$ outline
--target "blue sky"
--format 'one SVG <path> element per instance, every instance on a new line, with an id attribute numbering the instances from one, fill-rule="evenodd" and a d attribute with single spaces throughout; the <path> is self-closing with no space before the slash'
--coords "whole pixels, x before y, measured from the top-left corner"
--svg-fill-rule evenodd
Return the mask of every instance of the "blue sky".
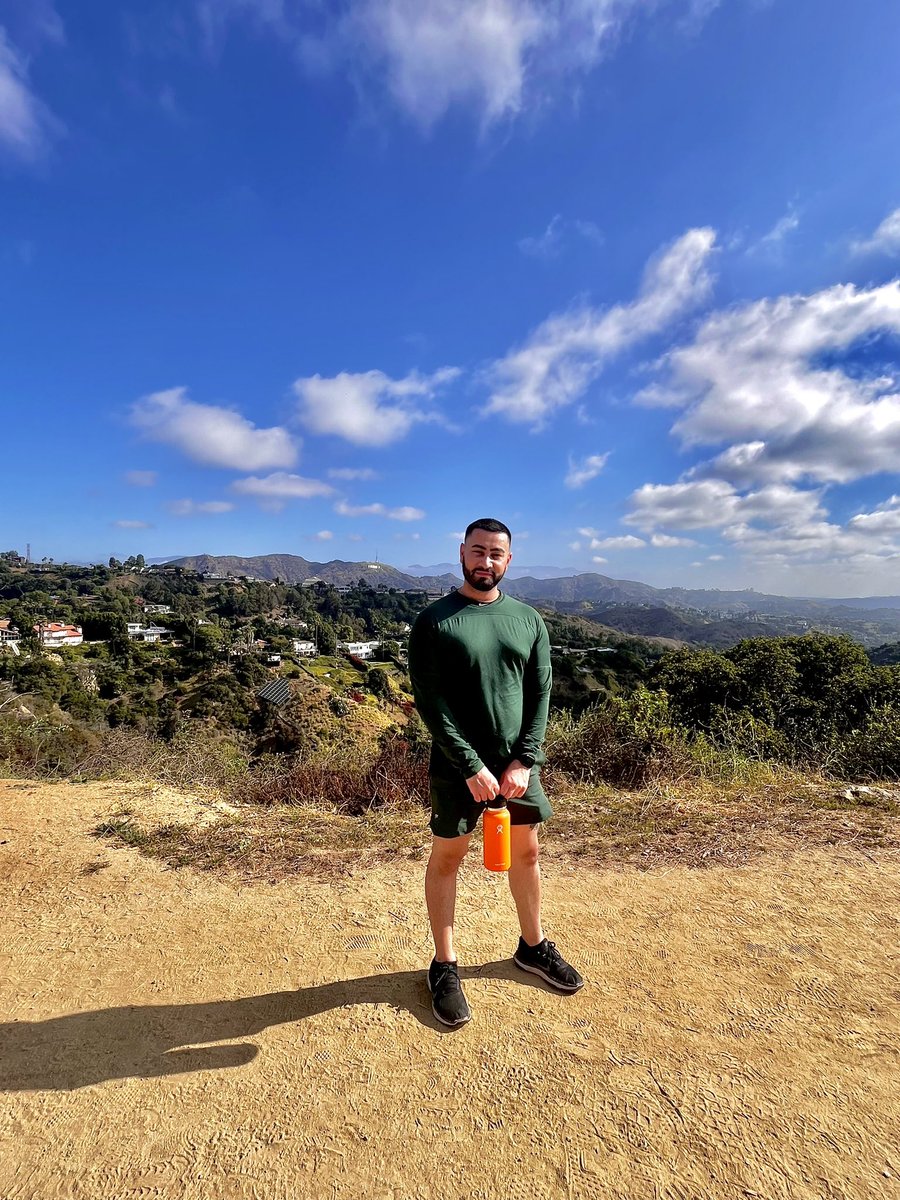
<path id="1" fill-rule="evenodd" d="M 0 543 L 46 557 L 104 561 L 110 554 L 267 553 L 425 564 L 454 560 L 458 533 L 473 516 L 495 514 L 513 526 L 516 565 L 550 563 L 663 585 L 753 587 L 790 594 L 858 595 L 900 591 L 900 369 L 900 8 L 891 0 L 278 0 L 151 0 L 100 7 L 67 0 L 0 0 L 0 395 L 4 449 Z"/>

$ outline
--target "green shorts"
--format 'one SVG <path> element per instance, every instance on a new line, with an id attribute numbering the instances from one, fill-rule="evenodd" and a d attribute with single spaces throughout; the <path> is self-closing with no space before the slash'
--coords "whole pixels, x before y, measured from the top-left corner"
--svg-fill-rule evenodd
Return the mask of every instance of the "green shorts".
<path id="1" fill-rule="evenodd" d="M 465 780 L 458 777 L 452 780 L 430 775 L 431 814 L 430 828 L 435 837 L 454 838 L 472 833 L 486 806 L 474 801 Z M 528 788 L 521 798 L 507 801 L 512 825 L 529 825 L 546 821 L 552 814 L 552 808 L 542 788 L 539 767 L 531 770 Z"/>

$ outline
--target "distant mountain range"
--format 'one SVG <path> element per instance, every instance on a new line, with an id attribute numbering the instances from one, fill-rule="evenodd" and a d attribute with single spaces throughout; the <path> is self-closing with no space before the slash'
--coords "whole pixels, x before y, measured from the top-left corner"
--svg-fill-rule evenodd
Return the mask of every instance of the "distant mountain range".
<path id="1" fill-rule="evenodd" d="M 337 586 L 347 586 L 357 583 L 361 579 L 373 586 L 383 585 L 403 590 L 446 590 L 461 583 L 461 577 L 448 574 L 437 576 L 425 575 L 418 577 L 406 573 L 388 564 L 373 561 L 351 562 L 336 560 L 325 562 L 310 561 L 302 557 L 288 554 L 274 554 L 249 557 L 202 555 L 170 559 L 167 565 L 175 565 L 206 574 L 226 576 L 243 576 L 263 580 L 277 580 L 296 585 L 310 579 L 318 579 Z"/>
<path id="2" fill-rule="evenodd" d="M 510 580 L 524 578 L 544 579 L 573 577 L 579 574 L 577 568 L 565 568 L 553 566 L 518 566 L 514 564 L 509 568 L 506 578 Z M 427 566 L 413 565 L 402 568 L 406 573 L 416 577 L 427 576 L 439 576 L 450 572 L 461 579 L 459 564 L 450 562 Z"/>
<path id="3" fill-rule="evenodd" d="M 900 596 L 868 597 L 837 599 L 777 596 L 749 589 L 735 590 L 668 588 L 660 589 L 641 582 L 617 579 L 596 573 L 577 573 L 567 568 L 530 567 L 532 574 L 517 577 L 510 569 L 503 590 L 528 601 L 564 606 L 578 605 L 588 608 L 623 605 L 698 611 L 725 617 L 757 613 L 815 619 L 831 614 L 852 616 L 855 609 L 861 620 L 881 614 L 895 619 L 900 608 Z M 239 575 L 268 580 L 280 579 L 294 585 L 312 577 L 337 585 L 349 585 L 362 579 L 374 586 L 381 584 L 406 590 L 444 590 L 458 585 L 462 579 L 458 566 L 448 562 L 426 567 L 416 565 L 403 570 L 381 562 L 313 561 L 291 554 L 276 554 L 247 557 L 202 555 L 176 558 L 168 562 L 201 572 L 222 575 Z"/>

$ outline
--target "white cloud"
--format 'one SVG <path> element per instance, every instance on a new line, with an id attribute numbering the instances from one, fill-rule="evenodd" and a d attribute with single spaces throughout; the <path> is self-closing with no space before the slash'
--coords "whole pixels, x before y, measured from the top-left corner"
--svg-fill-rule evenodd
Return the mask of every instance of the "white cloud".
<path id="1" fill-rule="evenodd" d="M 609 452 L 603 454 L 587 456 L 579 463 L 570 456 L 569 463 L 569 468 L 564 481 L 566 486 L 571 489 L 577 489 L 583 486 L 601 473 L 609 457 Z"/>
<path id="2" fill-rule="evenodd" d="M 17 157 L 29 161 L 37 159 L 46 149 L 52 136 L 63 128 L 29 87 L 27 61 L 9 40 L 4 28 L 0 25 L 0 148 L 4 147 Z"/>
<path id="3" fill-rule="evenodd" d="M 593 562 L 599 564 L 605 564 L 609 561 L 605 557 L 599 556 L 593 556 L 592 559 Z"/>
<path id="4" fill-rule="evenodd" d="M 785 485 L 768 485 L 755 492 L 740 495 L 736 488 L 725 480 L 710 479 L 683 481 L 668 485 L 646 484 L 634 492 L 630 498 L 631 510 L 625 521 L 647 531 L 655 528 L 686 529 L 734 527 L 750 521 L 761 521 L 769 525 L 806 524 L 822 516 L 821 492 L 795 489 Z"/>
<path id="5" fill-rule="evenodd" d="M 591 544 L 591 549 L 619 550 L 638 549 L 645 548 L 646 542 L 642 539 L 629 534 L 622 536 L 613 536 L 600 539 L 592 539 Z"/>
<path id="6" fill-rule="evenodd" d="M 336 435 L 359 445 L 384 446 L 405 437 L 416 422 L 436 419 L 428 404 L 440 389 L 458 377 L 459 369 L 445 367 L 428 376 L 415 371 L 396 381 L 378 370 L 356 374 L 343 372 L 332 378 L 317 376 L 297 379 L 293 386 L 300 403 L 299 413 L 302 421 L 314 433 Z"/>
<path id="7" fill-rule="evenodd" d="M 234 504 L 226 501 L 213 501 L 199 502 L 189 499 L 181 499 L 170 503 L 168 507 L 173 516 L 186 517 L 198 515 L 221 515 L 234 509 Z"/>
<path id="8" fill-rule="evenodd" d="M 705 227 L 688 231 L 647 266 L 637 300 L 605 310 L 587 308 L 552 316 L 543 322 L 520 348 L 512 351 L 489 367 L 488 377 L 493 389 L 486 411 L 540 428 L 554 411 L 579 399 L 612 358 L 644 339 L 659 333 L 709 294 L 712 282 L 707 266 L 715 241 L 714 231 Z"/>
<path id="9" fill-rule="evenodd" d="M 125 473 L 124 478 L 129 485 L 137 487 L 151 487 L 155 485 L 158 479 L 158 472 L 150 470 L 132 470 Z"/>
<path id="10" fill-rule="evenodd" d="M 858 255 L 881 254 L 892 256 L 900 254 L 900 208 L 897 208 L 884 219 L 870 238 L 853 242 L 851 246 L 852 252 Z"/>
<path id="11" fill-rule="evenodd" d="M 335 468 L 328 471 L 328 476 L 331 478 L 346 481 L 371 481 L 379 478 L 378 473 L 374 470 L 370 468 Z"/>
<path id="12" fill-rule="evenodd" d="M 199 404 L 188 399 L 187 388 L 178 387 L 147 395 L 134 405 L 131 412 L 132 423 L 149 439 L 171 445 L 200 464 L 247 470 L 292 466 L 299 450 L 295 439 L 282 427 L 259 429 L 236 411 L 216 406 Z"/>
<path id="13" fill-rule="evenodd" d="M 332 540 L 334 535 L 332 531 L 324 529 L 311 536 L 316 540 L 321 541 L 327 541 Z"/>
<path id="14" fill-rule="evenodd" d="M 265 477 L 252 476 L 234 481 L 230 487 L 238 493 L 261 497 L 287 499 L 306 499 L 333 495 L 335 490 L 332 486 L 322 481 L 282 471 L 273 473 Z"/>
<path id="15" fill-rule="evenodd" d="M 229 20 L 241 18 L 283 40 L 311 73 L 345 72 L 370 111 L 376 106 L 378 93 L 385 92 L 394 105 L 426 133 L 454 108 L 473 111 L 483 131 L 546 105 L 558 94 L 571 103 L 578 90 L 579 78 L 598 65 L 638 17 L 666 5 L 677 13 L 686 0 L 657 0 L 341 0 L 307 0 L 195 0 L 202 34 L 209 52 L 219 53 Z M 695 29 L 715 6 L 714 0 L 689 0 Z"/>
<path id="16" fill-rule="evenodd" d="M 476 109 L 483 128 L 518 114 L 528 105 L 540 103 L 551 80 L 590 69 L 614 41 L 626 17 L 647 5 L 642 0 L 518 0 L 357 0 L 339 26 L 322 40 L 305 44 L 307 55 L 324 65 L 348 58 L 367 67 L 384 84 L 396 105 L 424 130 L 428 130 L 456 104 Z"/>
<path id="17" fill-rule="evenodd" d="M 410 506 L 402 506 L 390 508 L 379 502 L 372 503 L 367 505 L 351 505 L 344 500 L 336 502 L 333 510 L 339 515 L 347 517 L 372 516 L 380 516 L 405 522 L 423 519 L 427 515 L 423 510 Z"/>
<path id="18" fill-rule="evenodd" d="M 881 579 L 880 587 L 895 588 L 897 563 L 900 558 L 900 496 L 894 494 L 872 511 L 857 514 L 843 525 L 830 521 L 822 502 L 823 492 L 772 484 L 743 494 L 723 480 L 684 481 L 671 485 L 645 485 L 632 495 L 633 510 L 627 521 L 645 528 L 658 524 L 688 528 L 714 528 L 752 564 L 756 573 L 765 567 L 768 578 L 797 589 L 811 586 L 826 594 L 839 582 L 856 594 L 871 591 L 874 579 Z M 724 561 L 722 556 L 710 555 L 707 562 Z"/>
<path id="19" fill-rule="evenodd" d="M 138 520 L 117 520 L 111 523 L 116 527 L 122 529 L 143 530 L 153 528 L 151 524 L 147 522 Z"/>
<path id="20" fill-rule="evenodd" d="M 744 487 L 763 482 L 796 481 L 848 482 L 873 473 L 895 471 L 900 453 L 900 393 L 896 379 L 843 368 L 836 361 L 863 341 L 900 332 L 900 280 L 865 290 L 842 284 L 808 296 L 796 295 L 762 300 L 709 315 L 691 343 L 670 352 L 663 361 L 668 373 L 656 389 L 685 411 L 673 427 L 686 443 L 728 446 L 717 458 L 695 469 L 694 474 L 726 479 Z"/>
<path id="21" fill-rule="evenodd" d="M 720 554 L 713 554 L 708 556 L 707 561 L 710 562 L 717 562 L 724 561 L 724 556 Z"/>
<path id="22" fill-rule="evenodd" d="M 655 533 L 650 537 L 650 542 L 653 547 L 660 548 L 690 547 L 697 544 L 694 539 L 687 538 L 663 534 Z"/>

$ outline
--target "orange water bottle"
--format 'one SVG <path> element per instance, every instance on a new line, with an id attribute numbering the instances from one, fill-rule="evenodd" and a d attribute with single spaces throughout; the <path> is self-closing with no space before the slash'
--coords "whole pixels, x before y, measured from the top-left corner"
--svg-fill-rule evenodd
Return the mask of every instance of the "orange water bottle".
<path id="1" fill-rule="evenodd" d="M 489 870 L 499 872 L 509 871 L 511 861 L 510 830 L 511 817 L 504 796 L 499 795 L 485 807 L 483 818 L 483 839 L 484 865 Z"/>

